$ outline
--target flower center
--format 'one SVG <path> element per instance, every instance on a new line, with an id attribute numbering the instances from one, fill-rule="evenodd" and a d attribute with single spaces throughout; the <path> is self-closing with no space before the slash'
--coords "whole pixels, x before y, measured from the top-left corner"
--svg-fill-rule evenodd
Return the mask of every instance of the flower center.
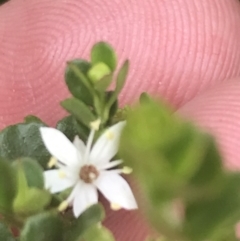
<path id="1" fill-rule="evenodd" d="M 79 173 L 79 175 L 80 179 L 84 181 L 86 183 L 91 183 L 95 180 L 96 180 L 99 175 L 99 173 L 97 169 L 96 170 L 95 166 L 91 165 L 86 165 L 82 167 Z"/>

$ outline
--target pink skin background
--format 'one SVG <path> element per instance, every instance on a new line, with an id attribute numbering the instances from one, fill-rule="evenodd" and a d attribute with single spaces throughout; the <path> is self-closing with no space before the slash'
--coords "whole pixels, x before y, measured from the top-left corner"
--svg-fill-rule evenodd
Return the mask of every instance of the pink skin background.
<path id="1" fill-rule="evenodd" d="M 66 60 L 81 57 L 88 58 L 91 45 L 100 40 L 108 41 L 116 48 L 121 64 L 125 58 L 129 58 L 131 62 L 131 69 L 127 83 L 121 95 L 121 104 L 133 103 L 142 91 L 146 91 L 169 101 L 179 113 L 193 120 L 200 126 L 212 132 L 216 137 L 227 168 L 235 169 L 240 167 L 239 153 L 240 147 L 240 6 L 239 0 L 88 0 L 13 0 L 0 7 L 0 129 L 10 124 L 22 121 L 23 117 L 28 114 L 37 115 L 49 124 L 54 125 L 58 119 L 66 114 L 58 105 L 59 101 L 69 95 L 64 82 L 63 77 Z M 112 212 L 108 210 L 108 217 L 105 223 L 114 233 L 118 241 L 143 241 L 148 231 L 148 226 L 144 220 L 138 212 Z"/>

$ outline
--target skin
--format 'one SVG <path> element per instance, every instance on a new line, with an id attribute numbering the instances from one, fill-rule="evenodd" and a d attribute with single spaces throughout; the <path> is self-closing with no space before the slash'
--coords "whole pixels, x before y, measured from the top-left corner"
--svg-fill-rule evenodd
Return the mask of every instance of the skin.
<path id="1" fill-rule="evenodd" d="M 121 63 L 128 57 L 131 62 L 131 69 L 127 83 L 121 95 L 121 104 L 132 103 L 143 90 L 167 100 L 182 115 L 195 121 L 197 125 L 212 132 L 216 139 L 224 158 L 224 162 L 227 168 L 235 169 L 240 166 L 238 151 L 240 147 L 240 124 L 239 119 L 240 93 L 240 4 L 238 0 L 124 0 L 120 1 L 98 0 L 89 1 L 83 0 L 12 0 L 0 7 L 0 128 L 13 123 L 20 122 L 25 115 L 32 114 L 37 115 L 50 125 L 54 125 L 58 119 L 66 114 L 58 105 L 59 101 L 69 95 L 63 80 L 63 76 L 66 60 L 81 57 L 87 58 L 91 47 L 96 41 L 103 40 L 112 44 L 117 51 Z M 118 241 L 143 241 L 149 230 L 148 226 L 138 212 L 111 212 L 106 204 L 108 218 L 105 223 L 114 233 Z"/>

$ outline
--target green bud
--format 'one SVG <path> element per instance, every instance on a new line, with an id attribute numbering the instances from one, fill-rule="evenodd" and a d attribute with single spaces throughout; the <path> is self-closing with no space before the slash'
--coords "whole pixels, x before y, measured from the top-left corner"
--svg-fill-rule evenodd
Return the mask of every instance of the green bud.
<path id="1" fill-rule="evenodd" d="M 110 74 L 111 73 L 111 69 L 104 63 L 102 62 L 100 62 L 96 64 L 92 67 L 90 69 L 87 74 L 90 79 L 95 83 L 102 79 L 105 76 Z"/>

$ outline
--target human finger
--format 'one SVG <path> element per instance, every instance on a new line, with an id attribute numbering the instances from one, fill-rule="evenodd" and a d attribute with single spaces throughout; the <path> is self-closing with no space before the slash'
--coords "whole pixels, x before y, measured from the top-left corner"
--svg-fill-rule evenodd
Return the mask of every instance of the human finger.
<path id="1" fill-rule="evenodd" d="M 101 0 L 87 1 L 70 0 L 66 1 L 52 0 L 13 0 L 0 7 L 0 62 L 0 128 L 22 120 L 23 116 L 30 114 L 38 115 L 48 123 L 53 124 L 65 114 L 58 105 L 59 101 L 68 95 L 63 79 L 65 64 L 67 60 L 79 57 L 88 57 L 90 48 L 96 41 L 103 40 L 111 43 L 116 49 L 121 61 L 126 58 L 130 58 L 131 64 L 131 71 L 125 88 L 121 96 L 122 104 L 132 102 L 143 91 L 162 96 L 176 107 L 183 105 L 197 94 L 218 83 L 240 74 L 240 2 L 235 0 L 184 0 L 170 1 L 142 0 L 136 1 L 132 0 L 114 1 Z"/>

